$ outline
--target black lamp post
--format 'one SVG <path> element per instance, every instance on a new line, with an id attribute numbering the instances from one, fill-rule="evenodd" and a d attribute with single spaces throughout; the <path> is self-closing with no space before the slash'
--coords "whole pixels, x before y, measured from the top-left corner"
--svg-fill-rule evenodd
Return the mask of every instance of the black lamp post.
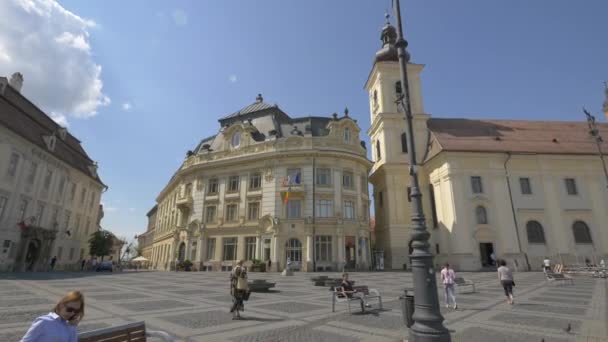
<path id="1" fill-rule="evenodd" d="M 403 90 L 399 100 L 405 112 L 407 124 L 407 144 L 410 168 L 412 224 L 411 240 L 412 252 L 410 256 L 414 281 L 415 308 L 413 318 L 415 322 L 410 329 L 409 340 L 419 342 L 425 341 L 442 342 L 452 341 L 449 332 L 443 325 L 443 318 L 440 312 L 433 258 L 428 241 L 430 234 L 427 229 L 422 204 L 418 176 L 418 168 L 416 164 L 416 158 L 413 127 L 407 71 L 407 64 L 410 57 L 406 50 L 408 44 L 403 35 L 399 0 L 395 0 L 394 7 L 397 24 L 397 41 L 395 45 L 398 53 Z"/>

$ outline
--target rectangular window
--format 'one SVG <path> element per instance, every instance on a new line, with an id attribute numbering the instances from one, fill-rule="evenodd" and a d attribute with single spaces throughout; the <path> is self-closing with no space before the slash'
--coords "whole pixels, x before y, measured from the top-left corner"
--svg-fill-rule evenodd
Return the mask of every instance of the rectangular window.
<path id="1" fill-rule="evenodd" d="M 302 203 L 301 200 L 289 200 L 287 204 L 287 218 L 290 219 L 296 219 L 301 218 L 301 207 Z"/>
<path id="2" fill-rule="evenodd" d="M 57 200 L 61 200 L 61 198 L 62 198 L 65 185 L 65 180 L 66 182 L 65 176 L 61 176 L 61 177 L 58 189 L 57 196 Z"/>
<path id="3" fill-rule="evenodd" d="M 215 223 L 216 221 L 216 206 L 208 206 L 206 207 L 205 218 L 205 223 Z"/>
<path id="4" fill-rule="evenodd" d="M 228 188 L 228 192 L 237 192 L 239 189 L 239 176 L 231 176 L 230 178 L 229 176 Z"/>
<path id="5" fill-rule="evenodd" d="M 429 184 L 429 196 L 431 207 L 431 211 L 433 223 L 433 227 L 436 228 L 438 227 L 438 221 L 437 216 L 436 203 L 433 184 Z"/>
<path id="6" fill-rule="evenodd" d="M 207 194 L 211 195 L 212 194 L 217 194 L 218 192 L 218 187 L 219 183 L 217 178 L 213 178 L 209 180 L 208 185 Z"/>
<path id="7" fill-rule="evenodd" d="M 354 220 L 355 218 L 355 206 L 354 201 L 346 200 L 348 201 L 344 201 L 344 218 L 348 220 Z"/>
<path id="8" fill-rule="evenodd" d="M 315 236 L 315 257 L 316 261 L 332 261 L 332 236 Z"/>
<path id="9" fill-rule="evenodd" d="M 362 211 L 363 217 L 364 220 L 368 220 L 369 205 L 367 204 L 363 204 L 362 208 L 363 212 Z"/>
<path id="10" fill-rule="evenodd" d="M 411 187 L 408 186 L 406 189 L 407 193 L 407 198 L 408 202 L 411 202 Z"/>
<path id="11" fill-rule="evenodd" d="M 519 178 L 521 193 L 521 194 L 525 195 L 529 195 L 532 194 L 531 183 L 530 185 L 530 180 L 529 178 L 525 178 L 521 177 L 523 178 Z"/>
<path id="12" fill-rule="evenodd" d="M 316 216 L 322 218 L 332 217 L 334 216 L 333 207 L 333 200 L 321 199 L 317 201 L 316 212 Z"/>
<path id="13" fill-rule="evenodd" d="M 287 177 L 288 175 L 289 184 L 301 184 L 301 169 L 299 168 L 291 168 L 287 169 Z"/>
<path id="14" fill-rule="evenodd" d="M 31 184 L 30 185 L 34 183 L 35 178 L 38 166 L 38 164 L 32 161 L 30 171 L 27 178 L 27 184 Z"/>
<path id="15" fill-rule="evenodd" d="M 90 234 L 90 227 L 91 229 L 90 219 L 87 219 L 85 229 L 85 236 L 89 236 Z"/>
<path id="16" fill-rule="evenodd" d="M 28 200 L 24 199 L 22 199 L 20 204 L 19 211 L 19 218 L 22 222 L 25 218 L 26 212 L 27 212 L 27 208 L 29 203 Z"/>
<path id="17" fill-rule="evenodd" d="M 256 237 L 245 237 L 245 260 L 251 260 L 255 259 L 256 245 Z"/>
<path id="18" fill-rule="evenodd" d="M 81 191 L 80 201 L 80 205 L 81 205 L 85 202 L 86 192 L 86 188 L 83 187 Z"/>
<path id="19" fill-rule="evenodd" d="M 11 156 L 9 163 L 9 166 L 7 170 L 7 176 L 10 177 L 14 177 L 16 174 L 16 172 L 18 165 L 20 157 L 19 154 L 15 153 L 12 153 Z"/>
<path id="20" fill-rule="evenodd" d="M 81 216 L 80 214 L 77 214 L 74 228 L 74 234 L 78 234 L 80 230 Z"/>
<path id="21" fill-rule="evenodd" d="M 45 207 L 45 205 L 40 203 L 39 202 L 36 216 L 36 224 L 37 226 L 41 226 L 42 221 L 44 213 Z"/>
<path id="22" fill-rule="evenodd" d="M 382 192 L 378 192 L 378 201 L 379 207 L 382 207 L 383 205 L 383 194 Z"/>
<path id="23" fill-rule="evenodd" d="M 67 210 L 65 212 L 65 219 L 64 223 L 65 227 L 64 227 L 66 230 L 69 229 L 71 214 L 71 212 Z"/>
<path id="24" fill-rule="evenodd" d="M 6 209 L 8 202 L 8 197 L 4 196 L 0 196 L 0 220 L 3 218 L 5 209 Z"/>
<path id="25" fill-rule="evenodd" d="M 62 255 L 63 249 L 62 247 L 58 247 L 57 250 L 57 260 L 61 260 L 62 259 Z"/>
<path id="26" fill-rule="evenodd" d="M 354 177 L 352 172 L 350 172 L 344 171 L 342 175 L 342 184 L 343 188 L 350 189 L 352 189 L 354 186 Z"/>
<path id="27" fill-rule="evenodd" d="M 236 222 L 237 220 L 238 205 L 236 204 L 228 204 L 226 207 L 226 222 Z"/>
<path id="28" fill-rule="evenodd" d="M 214 260 L 215 258 L 215 253 L 216 239 L 214 238 L 209 238 L 207 241 L 206 260 Z"/>
<path id="29" fill-rule="evenodd" d="M 259 190 L 261 187 L 261 174 L 259 173 L 255 173 L 250 176 L 249 183 L 249 190 Z"/>
<path id="30" fill-rule="evenodd" d="M 568 196 L 569 195 L 577 195 L 578 193 L 575 179 L 573 178 L 566 178 L 565 180 L 565 184 Z"/>
<path id="31" fill-rule="evenodd" d="M 192 194 L 192 185 L 193 187 L 192 183 L 188 183 L 185 188 L 185 195 L 186 197 L 190 197 Z"/>
<path id="32" fill-rule="evenodd" d="M 472 193 L 475 194 L 479 194 L 483 193 L 482 180 L 480 176 L 471 176 L 471 181 Z"/>
<path id="33" fill-rule="evenodd" d="M 70 192 L 70 202 L 72 202 L 74 200 L 76 192 L 76 183 L 72 183 L 71 189 Z"/>
<path id="34" fill-rule="evenodd" d="M 259 219 L 259 202 L 251 202 L 249 203 L 248 204 L 248 217 L 247 215 L 248 221 L 255 221 Z"/>
<path id="35" fill-rule="evenodd" d="M 316 184 L 319 185 L 323 186 L 327 186 L 331 185 L 331 170 L 328 168 L 317 168 L 316 177 Z"/>
<path id="36" fill-rule="evenodd" d="M 368 187 L 367 178 L 365 174 L 361 174 L 360 178 L 361 186 L 361 190 L 362 194 L 368 194 Z"/>
<path id="37" fill-rule="evenodd" d="M 96 195 L 96 194 L 92 192 L 90 196 L 89 210 L 90 209 L 92 209 L 95 201 Z"/>
<path id="38" fill-rule="evenodd" d="M 73 260 L 74 256 L 74 252 L 75 250 L 74 248 L 70 248 L 69 256 L 69 260 Z"/>
<path id="39" fill-rule="evenodd" d="M 223 238 L 223 260 L 236 260 L 237 243 L 237 239 L 238 238 L 235 237 L 231 238 Z"/>
<path id="40" fill-rule="evenodd" d="M 44 181 L 43 189 L 46 191 L 48 191 L 50 188 L 51 181 L 52 179 L 53 171 L 51 170 L 47 170 L 47 172 Z"/>

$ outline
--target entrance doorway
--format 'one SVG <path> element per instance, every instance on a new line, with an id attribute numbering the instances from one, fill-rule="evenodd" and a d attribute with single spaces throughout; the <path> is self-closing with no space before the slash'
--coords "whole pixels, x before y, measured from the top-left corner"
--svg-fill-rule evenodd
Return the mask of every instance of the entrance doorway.
<path id="1" fill-rule="evenodd" d="M 271 239 L 264 239 L 263 259 L 266 262 L 270 260 L 271 255 L 271 249 L 270 245 L 271 243 Z"/>
<path id="2" fill-rule="evenodd" d="M 33 240 L 29 242 L 26 255 L 25 262 L 25 267 L 26 271 L 34 271 L 34 269 L 39 258 L 40 250 L 39 245 L 40 247 L 40 245 L 39 241 L 35 240 Z"/>
<path id="3" fill-rule="evenodd" d="M 182 242 L 179 247 L 178 252 L 178 259 L 181 263 L 182 262 L 185 260 L 185 247 L 186 247 L 184 242 Z"/>
<path id="4" fill-rule="evenodd" d="M 493 243 L 481 243 L 479 244 L 480 250 L 480 256 L 482 267 L 495 266 L 494 260 L 492 259 L 492 255 L 495 255 L 494 250 Z"/>
<path id="5" fill-rule="evenodd" d="M 345 239 L 345 261 L 346 263 L 345 268 L 351 269 L 355 269 L 356 263 L 355 243 L 356 241 L 355 236 L 346 236 Z"/>

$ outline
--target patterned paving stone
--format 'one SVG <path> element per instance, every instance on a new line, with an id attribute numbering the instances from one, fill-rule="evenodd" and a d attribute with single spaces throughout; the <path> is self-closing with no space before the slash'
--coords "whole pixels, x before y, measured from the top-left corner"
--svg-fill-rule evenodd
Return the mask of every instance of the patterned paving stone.
<path id="1" fill-rule="evenodd" d="M 570 323 L 573 330 L 576 331 L 580 329 L 581 322 L 577 320 L 557 318 L 548 316 L 545 317 L 510 313 L 501 313 L 490 318 L 493 321 L 526 326 L 560 330 L 566 328 Z"/>
<path id="2" fill-rule="evenodd" d="M 298 342 L 305 341 L 350 342 L 360 341 L 362 339 L 311 329 L 307 329 L 295 326 L 297 327 L 291 327 L 276 329 L 234 338 L 229 339 L 235 342 L 255 342 L 259 341 L 270 342 Z"/>
<path id="3" fill-rule="evenodd" d="M 577 299 L 566 297 L 554 296 L 548 297 L 550 296 L 540 296 L 538 297 L 531 297 L 530 300 L 533 301 L 560 304 L 561 304 L 584 305 L 590 305 L 590 301 L 585 300 L 581 299 Z"/>
<path id="4" fill-rule="evenodd" d="M 516 304 L 513 308 L 517 311 L 524 311 L 522 310 L 531 311 L 545 313 L 554 313 L 558 314 L 569 315 L 584 316 L 587 309 L 583 308 L 564 306 L 558 306 L 537 304 L 527 303 L 519 303 L 516 298 Z"/>
<path id="5" fill-rule="evenodd" d="M 83 332 L 104 328 L 109 327 L 110 325 L 106 323 L 100 322 L 95 322 L 87 323 L 85 317 L 85 321 L 81 322 L 78 326 L 77 328 L 79 332 Z"/>
<path id="6" fill-rule="evenodd" d="M 365 326 L 372 328 L 376 328 L 392 330 L 397 330 L 403 327 L 403 320 L 401 316 L 397 316 L 382 314 L 384 312 L 377 310 L 370 310 L 363 313 L 359 312 L 355 312 L 347 317 L 341 320 L 342 321 L 358 325 Z"/>
<path id="7" fill-rule="evenodd" d="M 455 334 L 452 338 L 452 342 L 474 342 L 481 341 L 504 342 L 523 342 L 540 341 L 542 340 L 548 342 L 574 342 L 575 339 L 546 337 L 541 334 L 534 334 L 524 333 L 520 331 L 506 331 L 484 328 L 471 327 Z"/>
<path id="8" fill-rule="evenodd" d="M 149 298 L 149 296 L 143 294 L 137 293 L 126 293 L 114 292 L 116 293 L 92 295 L 87 296 L 96 300 L 112 301 L 128 299 L 134 299 Z"/>
<path id="9" fill-rule="evenodd" d="M 257 308 L 268 310 L 293 314 L 294 313 L 300 313 L 304 312 L 325 309 L 329 306 L 324 306 L 304 303 L 292 301 L 287 301 L 289 302 L 284 302 L 275 304 L 259 305 L 254 306 Z"/>
<path id="10" fill-rule="evenodd" d="M 115 304 L 128 310 L 137 312 L 141 311 L 160 310 L 165 309 L 186 308 L 194 306 L 191 304 L 181 302 L 172 300 L 159 300 L 155 301 L 149 301 L 129 303 Z"/>
<path id="11" fill-rule="evenodd" d="M 52 310 L 48 309 L 49 310 L 37 311 L 18 311 L 0 312 L 0 321 L 2 324 L 17 323 L 21 323 L 25 322 L 30 323 L 37 317 L 41 315 L 45 314 Z"/>
<path id="12" fill-rule="evenodd" d="M 4 298 L 0 299 L 0 307 L 13 307 L 33 305 L 46 304 L 50 304 L 48 305 L 55 304 L 49 300 L 45 298 L 35 297 L 30 297 L 32 298 L 16 299 L 6 299 Z"/>
<path id="13" fill-rule="evenodd" d="M 7 342 L 19 342 L 25 333 L 26 330 L 22 331 L 21 331 L 6 333 L 0 333 L 0 341 Z"/>

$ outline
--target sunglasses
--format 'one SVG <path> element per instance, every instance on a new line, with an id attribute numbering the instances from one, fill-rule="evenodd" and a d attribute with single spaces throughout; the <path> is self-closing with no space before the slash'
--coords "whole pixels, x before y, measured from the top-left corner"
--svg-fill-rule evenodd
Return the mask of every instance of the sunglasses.
<path id="1" fill-rule="evenodd" d="M 71 313 L 78 313 L 82 310 L 79 308 L 66 307 L 68 306 L 65 307 L 66 312 Z"/>

